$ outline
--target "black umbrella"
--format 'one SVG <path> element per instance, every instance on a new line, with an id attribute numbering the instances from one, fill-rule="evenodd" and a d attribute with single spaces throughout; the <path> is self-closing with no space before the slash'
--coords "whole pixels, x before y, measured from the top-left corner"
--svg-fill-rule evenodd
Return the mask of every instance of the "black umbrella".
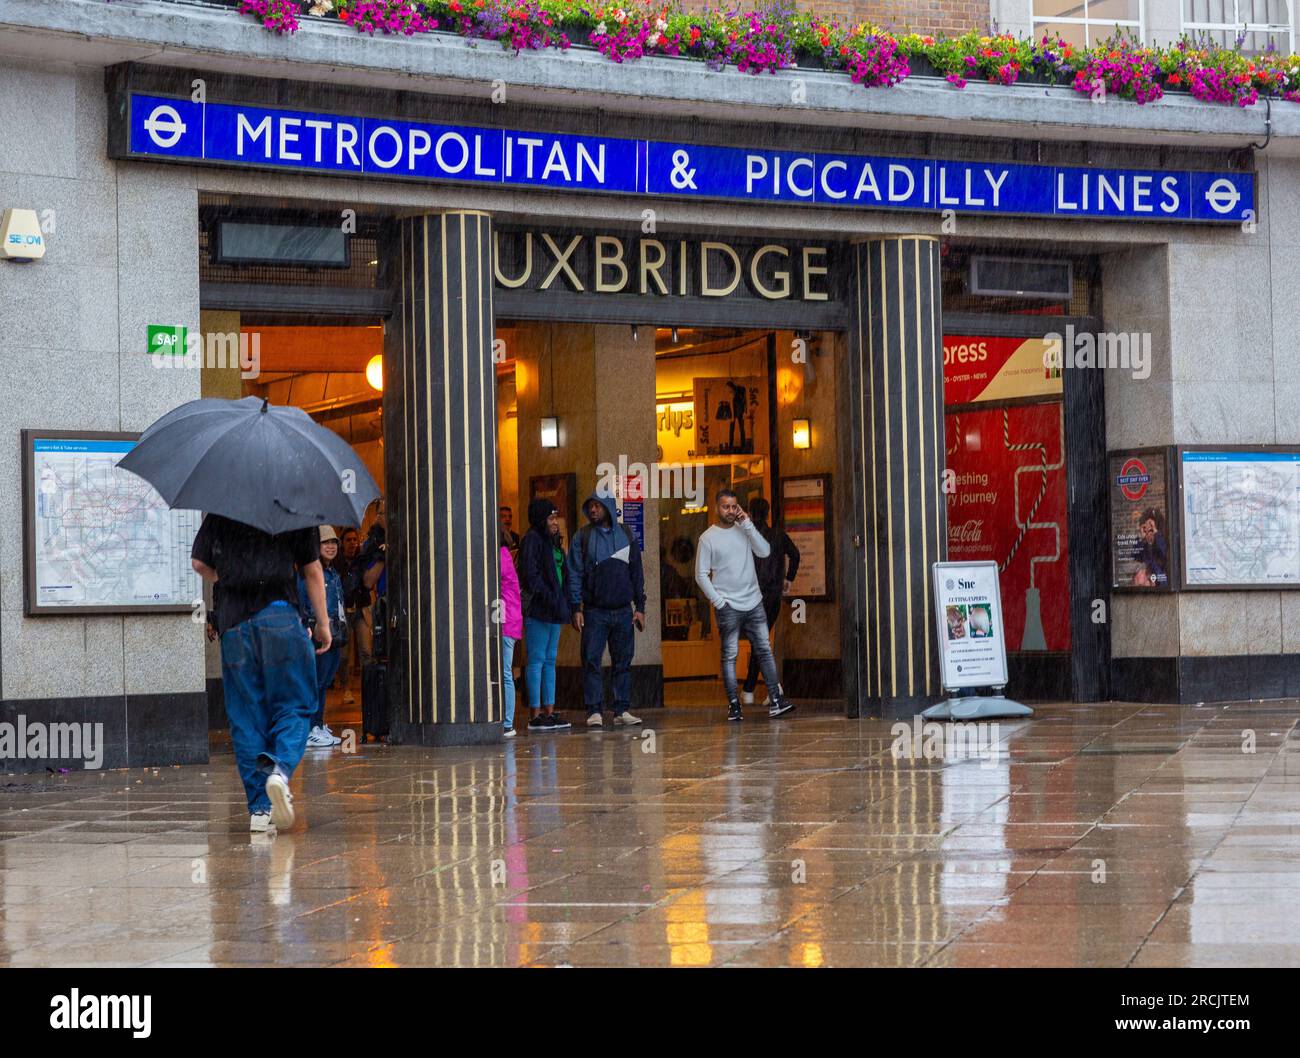
<path id="1" fill-rule="evenodd" d="M 357 453 L 338 435 L 314 422 L 302 409 L 290 406 L 273 406 L 259 397 L 246 397 L 239 400 L 199 399 L 177 407 L 152 424 L 118 466 L 148 481 L 171 507 L 215 513 L 274 534 L 324 524 L 359 527 L 369 504 L 380 496 L 379 489 Z"/>

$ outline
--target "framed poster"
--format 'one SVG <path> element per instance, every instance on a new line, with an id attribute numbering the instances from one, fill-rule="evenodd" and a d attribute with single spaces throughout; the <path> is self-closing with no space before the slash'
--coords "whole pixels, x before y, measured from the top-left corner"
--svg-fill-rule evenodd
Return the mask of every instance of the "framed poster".
<path id="1" fill-rule="evenodd" d="M 1170 501 L 1174 494 L 1171 484 L 1171 450 L 1163 447 L 1119 450 L 1108 453 L 1108 466 L 1111 584 L 1113 591 L 1165 592 L 1174 590 L 1178 581 L 1176 571 L 1176 510 Z"/>
<path id="2" fill-rule="evenodd" d="M 138 433 L 31 430 L 21 432 L 23 497 L 25 612 L 27 616 L 161 612 L 190 612 L 203 597 L 200 580 L 192 568 L 190 553 L 201 519 L 200 511 L 170 510 L 152 486 L 136 475 L 117 469 L 117 463 L 134 447 Z"/>
<path id="3" fill-rule="evenodd" d="M 800 553 L 800 564 L 789 596 L 813 602 L 829 602 L 834 601 L 832 559 L 833 553 L 831 475 L 823 474 L 781 478 L 781 505 L 782 527 Z"/>
<path id="4" fill-rule="evenodd" d="M 697 377 L 693 379 L 694 400 L 692 418 L 695 434 L 695 457 L 735 455 L 753 455 L 766 443 L 768 435 L 767 398 L 767 380 L 760 376 L 730 377 Z"/>
<path id="5" fill-rule="evenodd" d="M 1295 446 L 1184 446 L 1177 448 L 1182 584 L 1184 589 L 1280 589 L 1300 586 L 1300 449 Z"/>
<path id="6" fill-rule="evenodd" d="M 530 478 L 530 500 L 541 498 L 550 500 L 560 513 L 560 532 L 566 547 L 572 538 L 572 534 L 582 524 L 578 521 L 576 473 L 534 476 Z"/>
<path id="7" fill-rule="evenodd" d="M 942 685 L 947 690 L 983 687 L 1003 688 L 1007 682 L 1006 635 L 1003 623 L 997 561 L 976 561 L 972 562 L 937 562 L 932 564 L 932 583 L 937 634 L 940 650 Z"/>

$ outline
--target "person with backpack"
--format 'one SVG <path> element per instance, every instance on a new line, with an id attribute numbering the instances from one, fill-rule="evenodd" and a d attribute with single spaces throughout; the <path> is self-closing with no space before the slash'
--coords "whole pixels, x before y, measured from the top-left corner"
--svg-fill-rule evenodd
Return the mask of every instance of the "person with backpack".
<path id="1" fill-rule="evenodd" d="M 499 552 L 501 591 L 501 612 L 503 699 L 503 738 L 510 739 L 516 737 L 514 726 L 516 696 L 512 665 L 515 646 L 523 635 L 523 623 L 520 586 L 511 549 L 511 541 L 519 539 L 501 528 L 499 538 Z"/>
<path id="2" fill-rule="evenodd" d="M 631 532 L 617 521 L 615 500 L 593 493 L 582 506 L 588 520 L 571 541 L 568 559 L 568 592 L 573 625 L 582 635 L 583 691 L 588 727 L 603 727 L 603 656 L 608 645 L 613 673 L 613 723 L 617 726 L 641 725 L 642 721 L 630 712 L 631 666 L 635 648 L 635 630 L 644 630 L 645 591 L 641 551 Z"/>
<path id="3" fill-rule="evenodd" d="M 564 589 L 565 559 L 559 527 L 559 511 L 550 500 L 539 498 L 530 502 L 528 512 L 530 527 L 521 540 L 518 556 L 520 589 L 526 654 L 525 678 L 530 710 L 529 731 L 535 733 L 568 729 L 572 725 L 555 711 L 555 668 L 561 629 L 570 620 L 570 606 Z"/>
<path id="4" fill-rule="evenodd" d="M 769 631 L 774 638 L 783 595 L 789 591 L 799 568 L 801 557 L 798 550 L 785 532 L 769 525 L 770 504 L 765 498 L 757 497 L 751 500 L 749 513 L 754 526 L 769 546 L 771 552 L 764 559 L 754 555 L 754 563 Z M 760 667 L 757 653 L 751 651 L 747 673 L 742 689 L 742 704 L 752 705 Z M 769 688 L 765 706 L 771 703 L 771 688 Z"/>

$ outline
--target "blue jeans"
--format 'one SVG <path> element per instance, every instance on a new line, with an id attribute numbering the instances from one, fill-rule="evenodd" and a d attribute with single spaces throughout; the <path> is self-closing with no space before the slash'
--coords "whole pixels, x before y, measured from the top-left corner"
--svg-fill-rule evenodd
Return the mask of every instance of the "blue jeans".
<path id="1" fill-rule="evenodd" d="M 330 650 L 322 654 L 315 655 L 315 669 L 318 700 L 316 710 L 311 722 L 313 727 L 323 725 L 326 705 L 326 692 L 332 685 L 341 662 L 342 650 L 337 646 L 332 646 Z"/>
<path id="2" fill-rule="evenodd" d="M 756 687 L 759 671 L 760 660 L 757 652 L 751 651 L 746 678 L 743 684 L 743 690 L 747 693 L 753 693 Z M 782 603 L 782 597 L 778 595 L 773 598 L 764 598 L 763 607 L 768 630 L 772 630 L 779 615 Z M 772 689 L 769 687 L 769 697 Z"/>
<path id="3" fill-rule="evenodd" d="M 615 609 L 592 608 L 585 608 L 581 647 L 584 666 L 583 691 L 588 716 L 601 711 L 604 697 L 602 667 L 604 652 L 608 644 L 613 675 L 614 713 L 621 716 L 628 708 L 630 700 L 631 678 L 630 670 L 634 652 L 635 635 L 631 607 Z"/>
<path id="4" fill-rule="evenodd" d="M 768 639 L 768 627 L 764 606 L 760 603 L 747 612 L 741 612 L 729 605 L 715 612 L 721 641 L 721 666 L 725 692 L 729 703 L 738 701 L 736 667 L 740 633 L 744 633 L 751 645 L 752 654 L 756 657 L 773 704 L 781 699 L 782 694 L 774 658 Z"/>
<path id="5" fill-rule="evenodd" d="M 502 653 L 503 673 L 503 712 L 504 730 L 513 729 L 516 699 L 516 695 L 512 669 L 512 660 L 516 639 L 503 635 L 502 639 L 503 647 Z"/>
<path id="6" fill-rule="evenodd" d="M 221 639 L 223 690 L 234 752 L 250 813 L 269 811 L 271 805 L 265 791 L 266 777 L 278 769 L 289 777 L 302 758 L 318 698 L 313 647 L 295 606 L 272 604 L 224 633 Z"/>
<path id="7" fill-rule="evenodd" d="M 530 708 L 553 707 L 555 703 L 555 668 L 562 625 L 525 617 L 525 640 L 527 655 L 525 676 Z"/>

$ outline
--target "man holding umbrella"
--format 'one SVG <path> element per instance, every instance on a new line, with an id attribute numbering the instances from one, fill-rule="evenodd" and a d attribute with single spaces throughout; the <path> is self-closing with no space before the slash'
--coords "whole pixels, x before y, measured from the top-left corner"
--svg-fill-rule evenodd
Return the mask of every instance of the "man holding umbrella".
<path id="1" fill-rule="evenodd" d="M 292 827 L 295 812 L 288 782 L 303 755 L 317 701 L 315 663 L 310 638 L 300 619 L 295 568 L 301 572 L 314 612 L 327 613 L 317 527 L 326 524 L 357 526 L 380 491 L 357 454 L 339 435 L 318 425 L 298 407 L 271 407 L 267 400 L 251 397 L 239 400 L 199 399 L 176 408 L 149 427 L 118 466 L 148 481 L 170 507 L 207 512 L 192 546 L 192 566 L 214 589 L 215 630 L 221 641 L 224 692 L 236 762 L 245 788 L 253 833 Z M 316 654 L 332 646 L 328 621 L 315 623 Z"/>
<path id="2" fill-rule="evenodd" d="M 197 533 L 192 550 L 192 567 L 206 580 L 221 587 L 215 605 L 216 628 L 221 644 L 223 690 L 234 752 L 247 797 L 252 832 L 291 827 L 295 818 L 288 780 L 303 756 L 317 700 L 316 669 L 312 648 L 299 615 L 295 568 L 301 571 L 314 613 L 327 613 L 318 530 L 307 528 L 274 535 L 216 514 L 208 514 Z M 315 622 L 316 653 L 327 653 L 332 643 L 328 620 Z"/>

